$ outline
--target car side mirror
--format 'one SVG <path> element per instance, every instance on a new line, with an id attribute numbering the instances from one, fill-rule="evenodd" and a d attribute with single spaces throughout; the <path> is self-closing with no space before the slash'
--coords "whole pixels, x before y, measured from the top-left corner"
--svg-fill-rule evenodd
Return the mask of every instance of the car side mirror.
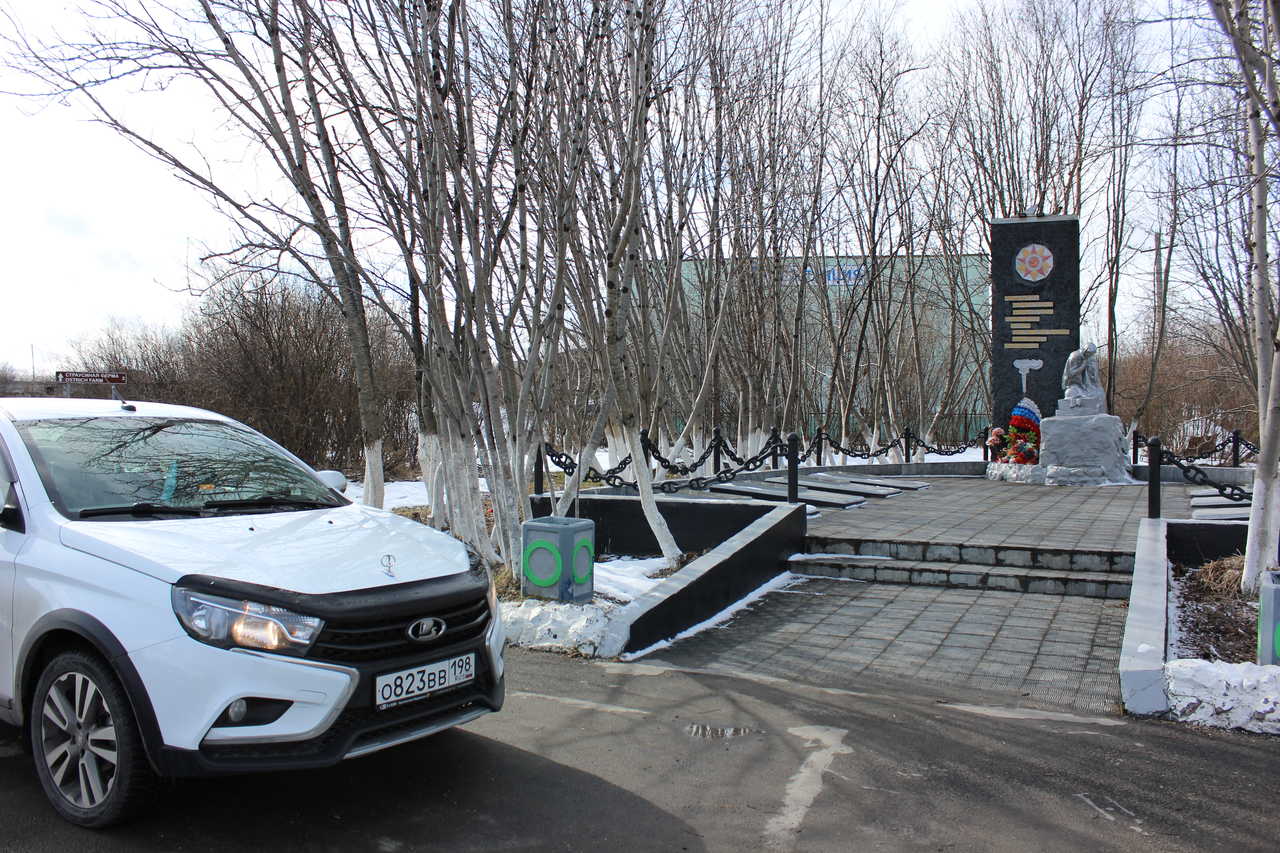
<path id="1" fill-rule="evenodd" d="M 0 528 L 10 530 L 21 533 L 25 532 L 25 523 L 18 505 L 14 487 L 12 483 L 4 483 L 3 502 L 0 506 Z"/>
<path id="2" fill-rule="evenodd" d="M 348 481 L 341 472 L 333 470 L 317 471 L 317 477 L 322 483 L 340 494 L 344 493 L 348 485 Z"/>

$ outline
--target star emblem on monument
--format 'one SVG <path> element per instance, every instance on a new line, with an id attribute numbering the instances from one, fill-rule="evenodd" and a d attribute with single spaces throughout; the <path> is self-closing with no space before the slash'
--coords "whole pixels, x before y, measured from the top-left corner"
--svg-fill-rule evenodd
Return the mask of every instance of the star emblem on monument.
<path id="1" fill-rule="evenodd" d="M 1054 267 L 1054 260 L 1052 252 L 1045 246 L 1036 242 L 1023 247 L 1015 256 L 1015 269 L 1020 277 L 1029 282 L 1039 282 L 1048 276 Z"/>

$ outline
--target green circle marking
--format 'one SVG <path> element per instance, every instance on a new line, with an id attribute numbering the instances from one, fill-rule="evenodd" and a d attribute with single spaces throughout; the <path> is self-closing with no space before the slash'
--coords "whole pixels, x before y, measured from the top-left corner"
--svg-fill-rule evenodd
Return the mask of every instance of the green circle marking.
<path id="1" fill-rule="evenodd" d="M 574 573 L 573 580 L 575 584 L 582 584 L 587 582 L 591 579 L 594 568 L 594 549 L 592 541 L 584 538 L 575 543 L 572 554 L 571 561 L 574 567 Z M 576 564 L 576 558 L 579 551 L 584 548 L 587 550 L 590 556 L 587 569 L 585 574 L 581 576 L 577 575 Z"/>
<path id="2" fill-rule="evenodd" d="M 535 540 L 526 547 L 523 554 L 524 574 L 525 578 L 535 585 L 541 587 L 550 587 L 559 582 L 563 571 L 563 559 L 557 548 L 551 543 L 545 540 Z M 553 576 L 546 580 L 539 579 L 530 574 L 530 557 L 536 550 L 546 550 L 554 556 L 556 564 L 556 570 Z"/>
<path id="3" fill-rule="evenodd" d="M 1274 654 L 1278 657 L 1280 657 L 1280 621 L 1278 621 L 1275 626 L 1273 634 L 1273 648 Z"/>

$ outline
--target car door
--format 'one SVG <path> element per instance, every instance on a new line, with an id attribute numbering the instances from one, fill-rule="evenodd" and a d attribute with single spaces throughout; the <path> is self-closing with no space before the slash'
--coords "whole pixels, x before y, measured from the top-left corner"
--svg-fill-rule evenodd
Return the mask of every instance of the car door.
<path id="1" fill-rule="evenodd" d="M 17 554 L 26 540 L 20 524 L 12 522 L 7 512 L 0 520 L 0 707 L 8 707 L 13 697 L 13 674 L 14 656 L 12 630 L 13 598 Z M 4 453 L 3 441 L 0 437 L 0 508 L 9 507 L 17 508 L 19 504 L 16 486 Z"/>

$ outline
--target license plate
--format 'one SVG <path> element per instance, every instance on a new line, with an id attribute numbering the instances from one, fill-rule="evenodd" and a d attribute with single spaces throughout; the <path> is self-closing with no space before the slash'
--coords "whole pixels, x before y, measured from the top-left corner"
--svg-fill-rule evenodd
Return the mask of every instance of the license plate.
<path id="1" fill-rule="evenodd" d="M 453 658 L 376 677 L 374 702 L 379 711 L 407 702 L 424 698 L 435 691 L 472 681 L 475 677 L 475 653 Z"/>

